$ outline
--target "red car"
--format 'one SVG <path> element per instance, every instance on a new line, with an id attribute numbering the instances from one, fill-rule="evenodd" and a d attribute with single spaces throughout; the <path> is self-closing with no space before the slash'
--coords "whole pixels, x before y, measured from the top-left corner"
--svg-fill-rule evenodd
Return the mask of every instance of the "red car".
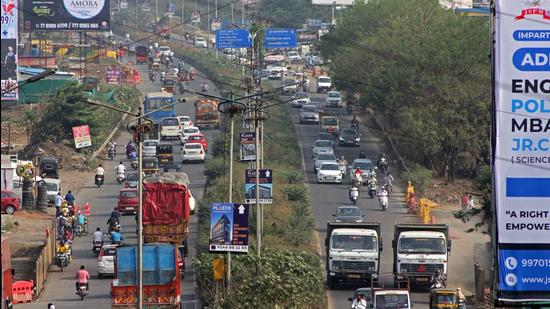
<path id="1" fill-rule="evenodd" d="M 208 141 L 204 135 L 202 134 L 197 134 L 193 135 L 190 135 L 188 138 L 187 143 L 198 143 L 202 144 L 204 150 L 205 150 L 206 153 L 208 149 Z"/>
<path id="2" fill-rule="evenodd" d="M 138 193 L 137 188 L 125 188 L 120 190 L 117 207 L 119 212 L 122 214 L 136 214 L 138 207 Z"/>
<path id="3" fill-rule="evenodd" d="M 1 208 L 2 212 L 6 212 L 8 214 L 13 214 L 20 209 L 20 198 L 19 200 L 13 191 L 1 189 Z"/>

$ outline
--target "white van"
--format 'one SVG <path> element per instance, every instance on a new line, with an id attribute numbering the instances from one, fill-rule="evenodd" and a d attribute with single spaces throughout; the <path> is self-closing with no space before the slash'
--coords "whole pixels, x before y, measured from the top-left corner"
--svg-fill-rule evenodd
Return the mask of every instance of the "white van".
<path id="1" fill-rule="evenodd" d="M 41 180 L 45 181 L 47 193 L 48 203 L 49 204 L 55 204 L 55 197 L 61 189 L 61 182 L 59 179 L 49 178 L 45 178 Z"/>
<path id="2" fill-rule="evenodd" d="M 178 118 L 174 117 L 168 117 L 162 119 L 161 128 L 160 133 L 161 139 L 175 139 L 179 138 L 180 132 L 180 124 Z"/>

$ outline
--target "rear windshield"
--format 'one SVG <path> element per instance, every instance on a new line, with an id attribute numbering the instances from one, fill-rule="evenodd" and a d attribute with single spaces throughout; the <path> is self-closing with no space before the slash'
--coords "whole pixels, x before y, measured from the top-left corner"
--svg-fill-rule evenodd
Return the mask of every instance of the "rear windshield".
<path id="1" fill-rule="evenodd" d="M 202 140 L 202 137 L 200 136 L 190 136 L 189 139 L 189 141 L 198 141 Z"/>
<path id="2" fill-rule="evenodd" d="M 103 250 L 103 256 L 115 256 L 116 254 L 116 247 L 105 247 L 101 250 Z"/>
<path id="3" fill-rule="evenodd" d="M 200 131 L 196 128 L 187 128 L 189 129 L 184 129 L 184 133 L 197 133 Z"/>
<path id="4" fill-rule="evenodd" d="M 189 122 L 191 120 L 190 117 L 179 117 L 179 121 L 182 122 Z"/>
<path id="5" fill-rule="evenodd" d="M 332 147 L 332 143 L 330 141 L 326 140 L 320 140 L 315 142 L 315 147 Z"/>
<path id="6" fill-rule="evenodd" d="M 131 173 L 127 174 L 126 180 L 129 181 L 137 181 L 138 179 L 138 174 L 136 173 Z"/>
<path id="7" fill-rule="evenodd" d="M 154 146 L 158 145 L 158 142 L 154 141 L 144 141 L 143 146 Z"/>
<path id="8" fill-rule="evenodd" d="M 58 191 L 58 185 L 54 183 L 46 183 L 46 187 L 47 191 Z"/>
<path id="9" fill-rule="evenodd" d="M 331 83 L 331 79 L 329 78 L 320 78 L 319 77 L 318 82 L 325 83 Z"/>
<path id="10" fill-rule="evenodd" d="M 137 192 L 135 191 L 123 191 L 120 193 L 120 197 L 123 198 L 133 198 L 137 197 Z"/>
<path id="11" fill-rule="evenodd" d="M 167 119 L 164 119 L 162 124 L 165 126 L 179 126 L 179 123 L 177 119 L 175 118 L 171 118 Z"/>
<path id="12" fill-rule="evenodd" d="M 338 121 L 337 118 L 323 118 L 323 125 L 334 126 L 338 125 Z"/>
<path id="13" fill-rule="evenodd" d="M 201 147 L 201 144 L 186 144 L 185 147 L 185 149 L 201 149 L 202 145 Z"/>
<path id="14" fill-rule="evenodd" d="M 304 106 L 302 107 L 302 111 L 307 112 L 319 112 L 319 108 L 318 106 L 314 106 L 310 105 L 311 106 Z"/>
<path id="15" fill-rule="evenodd" d="M 328 96 L 330 97 L 337 98 L 338 98 L 342 95 L 339 93 L 329 93 Z"/>
<path id="16" fill-rule="evenodd" d="M 298 92 L 295 94 L 295 98 L 307 98 L 308 96 L 308 94 L 303 92 Z"/>

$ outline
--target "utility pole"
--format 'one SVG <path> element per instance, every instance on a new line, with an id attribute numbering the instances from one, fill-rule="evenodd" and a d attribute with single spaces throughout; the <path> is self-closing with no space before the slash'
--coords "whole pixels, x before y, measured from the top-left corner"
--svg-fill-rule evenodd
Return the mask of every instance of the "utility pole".
<path id="1" fill-rule="evenodd" d="M 232 203 L 233 183 L 233 163 L 234 141 L 234 113 L 230 112 L 230 143 L 229 166 L 229 203 Z M 227 255 L 226 257 L 227 261 L 226 274 L 226 292 L 228 296 L 231 291 L 231 253 L 227 251 Z M 233 105 L 234 96 L 233 92 L 231 92 L 231 100 Z"/>
<path id="2" fill-rule="evenodd" d="M 142 152 L 142 138 L 141 134 L 142 126 L 141 128 L 142 120 L 142 108 L 138 107 L 138 114 L 137 134 L 138 142 L 138 209 L 138 218 L 137 222 L 138 236 L 137 234 L 138 246 L 137 257 L 138 263 L 137 267 L 138 269 L 137 284 L 138 282 L 137 303 L 137 308 L 143 308 L 143 263 L 142 259 L 143 241 L 143 219 L 142 215 L 143 211 L 143 175 Z"/>
<path id="3" fill-rule="evenodd" d="M 184 26 L 185 22 L 184 15 L 184 10 L 185 0 L 182 0 L 181 17 L 181 42 L 180 40 L 182 47 L 184 44 Z"/>
<path id="4" fill-rule="evenodd" d="M 155 27 L 158 28 L 159 17 L 158 16 L 158 0 L 155 0 Z M 157 30 L 158 29 L 155 29 L 155 33 Z"/>

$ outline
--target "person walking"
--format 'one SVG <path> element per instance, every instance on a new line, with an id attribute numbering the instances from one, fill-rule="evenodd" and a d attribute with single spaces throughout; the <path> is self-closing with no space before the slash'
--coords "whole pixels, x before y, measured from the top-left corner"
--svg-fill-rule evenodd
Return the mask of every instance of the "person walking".
<path id="1" fill-rule="evenodd" d="M 56 212 L 55 217 L 57 218 L 60 214 L 60 210 L 63 200 L 63 198 L 61 194 L 61 191 L 58 191 L 58 193 L 55 197 L 54 205 L 55 207 Z"/>

